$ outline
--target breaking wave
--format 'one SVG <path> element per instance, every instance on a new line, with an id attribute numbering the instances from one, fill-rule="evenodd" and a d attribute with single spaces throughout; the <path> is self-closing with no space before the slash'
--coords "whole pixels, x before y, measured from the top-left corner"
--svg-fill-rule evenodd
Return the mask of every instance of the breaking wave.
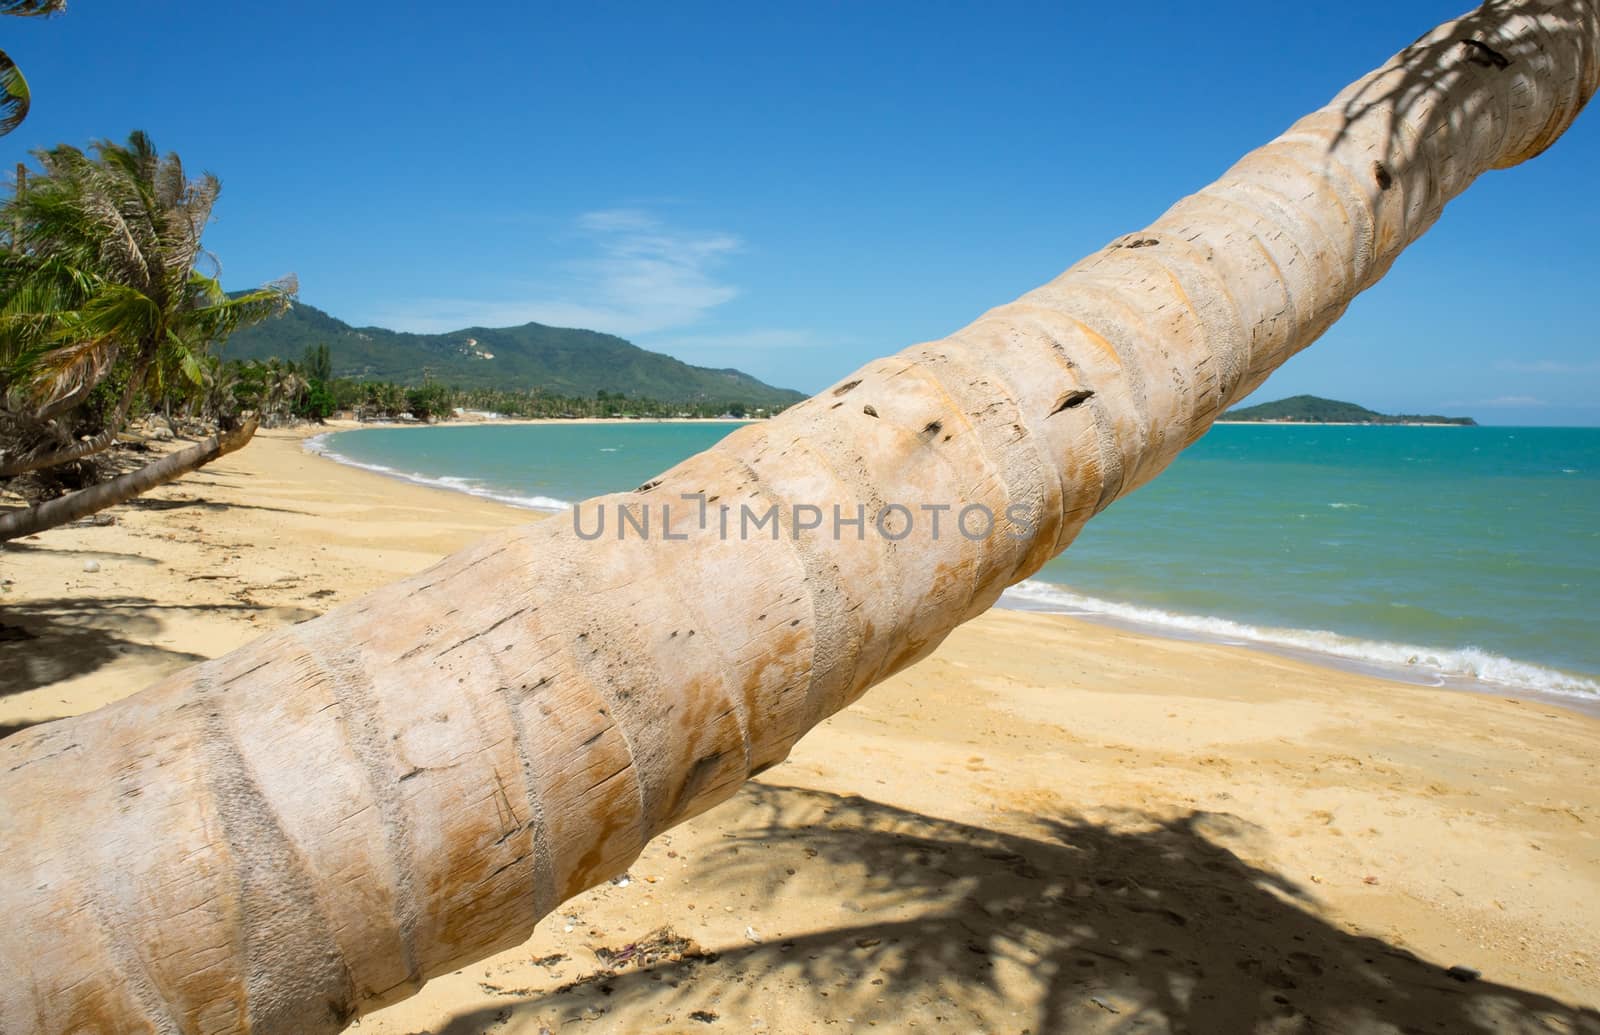
<path id="1" fill-rule="evenodd" d="M 304 450 L 339 463 L 425 486 L 459 492 L 526 509 L 549 513 L 559 512 L 571 508 L 572 502 L 545 496 L 523 496 L 490 489 L 477 480 L 451 476 L 436 477 L 401 470 L 385 465 L 354 460 L 329 448 L 326 440 L 331 432 L 305 440 Z"/>
<path id="2" fill-rule="evenodd" d="M 1005 591 L 1000 605 L 1020 609 L 1102 618 L 1158 632 L 1225 644 L 1261 646 L 1334 659 L 1412 681 L 1436 685 L 1464 681 L 1522 690 L 1563 695 L 1600 703 L 1600 683 L 1585 677 L 1491 653 L 1474 647 L 1440 648 L 1355 638 L 1329 631 L 1257 626 L 1222 618 L 1184 614 L 1086 596 L 1057 585 L 1028 579 Z"/>

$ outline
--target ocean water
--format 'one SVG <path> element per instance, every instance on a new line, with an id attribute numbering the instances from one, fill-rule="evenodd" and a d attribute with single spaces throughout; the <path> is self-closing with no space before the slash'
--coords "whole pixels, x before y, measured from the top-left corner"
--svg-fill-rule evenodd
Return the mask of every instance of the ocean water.
<path id="1" fill-rule="evenodd" d="M 1422 682 L 1552 693 L 1600 703 L 1600 428 L 1454 428 L 1226 425 L 1214 428 L 1159 478 L 1094 519 L 1071 548 L 1005 597 L 1010 606 L 1076 613 L 1184 636 L 1306 653 Z M 594 495 L 631 488 L 728 433 L 730 425 L 618 423 L 528 426 L 488 425 L 411 429 L 369 429 L 321 436 L 313 447 L 349 464 L 548 511 Z"/>

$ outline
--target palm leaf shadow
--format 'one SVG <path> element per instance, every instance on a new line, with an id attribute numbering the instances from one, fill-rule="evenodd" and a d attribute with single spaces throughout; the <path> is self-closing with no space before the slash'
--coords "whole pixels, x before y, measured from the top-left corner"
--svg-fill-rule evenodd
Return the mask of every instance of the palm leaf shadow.
<path id="1" fill-rule="evenodd" d="M 1564 35 L 1593 41 L 1600 10 L 1591 0 L 1553 0 L 1543 5 L 1540 13 L 1549 33 L 1536 32 L 1527 14 L 1528 5 L 1518 0 L 1489 0 L 1460 19 L 1448 34 L 1430 31 L 1401 52 L 1402 61 L 1400 74 L 1370 79 L 1346 96 L 1339 112 L 1346 127 L 1382 106 L 1392 104 L 1398 117 L 1390 126 L 1384 162 L 1400 151 L 1415 146 L 1437 151 L 1452 149 L 1457 111 L 1433 103 L 1461 76 L 1498 76 L 1543 52 L 1549 35 Z M 1579 81 L 1546 85 L 1563 90 L 1569 103 L 1579 95 Z M 1554 142 L 1547 132 L 1523 158 L 1532 158 Z M 1592 75 L 1597 55 L 1588 55 L 1589 70 Z M 1332 139 L 1335 145 L 1343 138 L 1343 130 Z"/>
<path id="2" fill-rule="evenodd" d="M 603 970 L 546 995 L 457 1016 L 442 1035 L 469 1035 L 523 1014 L 538 1025 L 584 1022 L 585 1030 L 606 1031 L 603 1014 L 627 1008 L 629 1019 L 648 1014 L 669 1025 L 738 1010 L 741 1020 L 764 1015 L 773 1031 L 810 1030 L 832 1022 L 857 1031 L 876 1023 L 899 1031 L 914 1020 L 922 1030 L 1176 1032 L 1600 1033 L 1600 1013 L 1489 980 L 1458 982 L 1441 967 L 1375 937 L 1350 933 L 1320 916 L 1307 889 L 1243 859 L 1224 843 L 1246 844 L 1256 832 L 1233 816 L 1198 811 L 1168 819 L 1129 814 L 1107 823 L 1066 816 L 1023 820 L 1030 832 L 1011 833 L 940 819 L 861 798 L 755 783 L 736 799 L 742 823 L 691 877 L 697 887 L 759 886 L 774 900 L 826 881 L 858 918 L 777 941 L 737 945 L 637 969 Z M 780 1021 L 773 996 L 787 991 L 814 1015 Z"/>

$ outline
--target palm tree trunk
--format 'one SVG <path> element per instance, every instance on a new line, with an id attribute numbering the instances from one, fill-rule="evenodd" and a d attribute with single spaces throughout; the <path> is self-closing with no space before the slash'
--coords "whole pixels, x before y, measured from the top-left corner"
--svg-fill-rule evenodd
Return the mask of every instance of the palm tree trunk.
<path id="1" fill-rule="evenodd" d="M 27 508 L 0 514 L 0 542 L 34 534 L 84 517 L 120 503 L 174 480 L 244 446 L 256 431 L 256 422 L 252 420 L 241 427 L 214 435 L 192 446 L 170 454 L 139 469 L 109 480 Z"/>
<path id="2" fill-rule="evenodd" d="M 518 942 L 562 900 L 623 870 L 652 836 L 726 798 L 750 775 L 782 760 L 802 733 L 888 675 L 909 665 L 1069 544 L 1087 519 L 1154 475 L 1284 360 L 1312 342 L 1478 174 L 1535 156 L 1562 133 L 1600 82 L 1600 14 L 1593 0 L 1501 0 L 1438 29 L 1143 230 L 1116 240 L 1049 283 L 948 337 L 875 362 L 778 418 L 745 428 L 637 490 L 580 506 L 585 533 L 605 507 L 606 535 L 589 541 L 566 515 L 499 535 L 317 620 L 282 630 L 87 716 L 36 726 L 0 742 L 0 966 L 0 1029 L 11 1032 L 94 1030 L 335 1032 L 355 1016 L 413 992 L 428 978 Z M 957 532 L 957 512 L 976 503 L 1013 518 L 986 537 Z M 617 535 L 619 506 L 650 510 L 651 536 Z M 740 525 L 775 504 L 780 527 L 739 536 Z"/>
<path id="3" fill-rule="evenodd" d="M 107 419 L 105 428 L 99 433 L 48 453 L 27 455 L 0 462 L 0 477 L 13 477 L 21 474 L 62 465 L 102 452 L 115 443 L 117 435 L 126 427 L 128 413 L 142 385 L 151 364 L 151 357 L 147 356 L 135 368 L 113 414 Z"/>

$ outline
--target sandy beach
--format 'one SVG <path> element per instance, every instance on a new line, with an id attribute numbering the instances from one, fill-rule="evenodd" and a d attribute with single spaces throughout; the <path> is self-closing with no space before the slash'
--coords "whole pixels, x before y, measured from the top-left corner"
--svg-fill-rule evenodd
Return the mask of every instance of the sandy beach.
<path id="1" fill-rule="evenodd" d="M 418 996 L 359 1021 L 360 1033 L 724 1031 L 1238 1032 L 1600 1032 L 1600 719 L 1537 701 L 1415 687 L 1240 648 L 1164 639 L 1053 615 L 995 611 L 958 630 L 935 655 L 827 722 L 732 801 L 655 840 L 625 877 L 563 905 L 525 945 L 431 982 Z M 173 671 L 415 571 L 490 530 L 538 518 L 529 511 L 381 477 L 306 453 L 301 432 L 263 432 L 244 450 L 113 512 L 114 525 L 62 528 L 0 549 L 0 733 L 98 707 Z"/>

